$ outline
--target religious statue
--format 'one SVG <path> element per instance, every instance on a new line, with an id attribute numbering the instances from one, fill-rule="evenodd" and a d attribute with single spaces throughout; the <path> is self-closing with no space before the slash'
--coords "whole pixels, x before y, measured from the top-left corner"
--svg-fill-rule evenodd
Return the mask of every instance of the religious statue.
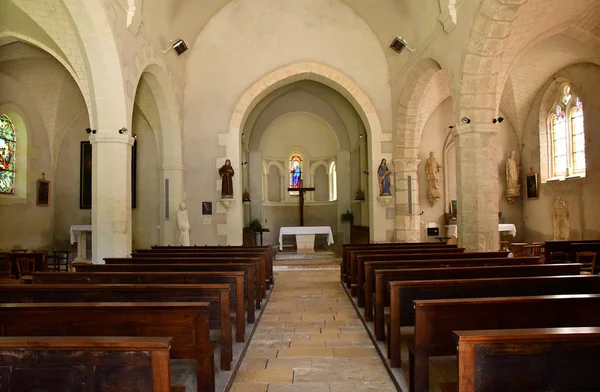
<path id="1" fill-rule="evenodd" d="M 233 182 L 234 170 L 229 159 L 226 159 L 225 164 L 220 168 L 218 172 L 222 179 L 222 183 L 221 196 L 223 198 L 233 198 Z"/>
<path id="2" fill-rule="evenodd" d="M 391 196 L 391 185 L 390 176 L 392 172 L 388 168 L 386 159 L 382 159 L 377 171 L 378 175 L 380 192 L 380 196 Z"/>
<path id="3" fill-rule="evenodd" d="M 438 164 L 433 151 L 431 151 L 425 165 L 425 171 L 426 177 L 428 184 L 428 188 L 426 196 L 431 206 L 435 205 L 435 203 L 439 200 L 441 196 L 441 192 L 439 188 L 439 177 L 440 165 Z"/>
<path id="4" fill-rule="evenodd" d="M 182 201 L 179 206 L 177 213 L 177 225 L 179 232 L 179 244 L 183 246 L 190 246 L 190 225 L 187 211 L 185 202 Z"/>
<path id="5" fill-rule="evenodd" d="M 558 197 L 553 205 L 553 240 L 569 240 L 570 232 L 570 223 L 569 216 L 568 207 L 565 201 Z"/>
<path id="6" fill-rule="evenodd" d="M 513 203 L 520 195 L 519 174 L 519 168 L 515 159 L 515 151 L 513 150 L 510 154 L 506 161 L 506 197 L 509 203 Z"/>

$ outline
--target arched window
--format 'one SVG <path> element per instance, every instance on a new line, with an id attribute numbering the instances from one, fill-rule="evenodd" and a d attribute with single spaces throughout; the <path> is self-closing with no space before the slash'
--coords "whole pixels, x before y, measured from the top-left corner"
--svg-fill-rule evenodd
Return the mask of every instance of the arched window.
<path id="1" fill-rule="evenodd" d="M 17 143 L 15 129 L 12 122 L 9 117 L 4 114 L 0 116 L 0 194 L 15 194 L 16 155 L 16 151 Z"/>
<path id="2" fill-rule="evenodd" d="M 584 122 L 583 104 L 580 98 L 573 94 L 570 84 L 565 84 L 562 89 L 560 96 L 557 100 L 549 116 L 549 125 L 551 132 L 549 133 L 550 157 L 550 173 L 553 178 L 558 178 L 570 176 L 585 176 L 586 170 Z"/>
<path id="3" fill-rule="evenodd" d="M 303 160 L 301 154 L 295 153 L 290 156 L 289 162 L 290 178 L 290 188 L 300 188 L 302 185 L 303 175 Z M 299 191 L 290 191 L 290 195 L 299 195 Z"/>
<path id="4" fill-rule="evenodd" d="M 336 201 L 337 199 L 337 170 L 335 161 L 331 162 L 329 170 L 329 187 L 330 191 L 329 193 L 330 195 L 329 200 L 332 201 Z"/>

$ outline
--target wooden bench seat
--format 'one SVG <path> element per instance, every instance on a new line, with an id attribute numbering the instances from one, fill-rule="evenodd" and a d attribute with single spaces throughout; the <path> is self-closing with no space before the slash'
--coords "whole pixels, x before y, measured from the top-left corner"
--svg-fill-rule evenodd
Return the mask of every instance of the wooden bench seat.
<path id="1" fill-rule="evenodd" d="M 365 317 L 367 321 L 373 321 L 374 317 L 374 296 L 376 293 L 376 277 L 375 272 L 379 270 L 386 270 L 387 272 L 382 276 L 394 276 L 394 270 L 434 268 L 458 268 L 484 266 L 513 265 L 531 265 L 538 264 L 539 257 L 517 258 L 510 258 L 502 257 L 500 258 L 489 258 L 455 259 L 411 260 L 392 262 L 366 262 L 364 268 L 365 274 L 363 286 L 359 293 L 364 291 L 364 307 Z M 389 301 L 385 303 L 389 306 Z"/>
<path id="2" fill-rule="evenodd" d="M 132 258 L 155 257 L 161 257 L 165 255 L 169 257 L 223 257 L 227 256 L 242 257 L 259 257 L 264 260 L 265 270 L 268 290 L 274 282 L 273 273 L 272 252 L 264 249 L 252 249 L 223 247 L 206 249 L 202 248 L 195 248 L 181 247 L 182 249 L 172 247 L 169 249 L 144 249 L 138 250 L 132 253 Z"/>
<path id="3" fill-rule="evenodd" d="M 415 312 L 413 304 L 415 300 L 436 299 L 495 297 L 545 295 L 572 294 L 600 294 L 600 280 L 590 276 L 573 275 L 571 276 L 538 276 L 472 279 L 458 280 L 443 280 L 400 282 L 390 282 L 392 299 L 390 310 L 390 323 L 388 344 L 391 354 L 391 366 L 396 367 L 400 366 L 400 354 L 402 342 L 401 327 L 415 325 Z"/>
<path id="4" fill-rule="evenodd" d="M 458 341 L 458 387 L 461 392 L 526 391 L 600 391 L 600 328 L 595 328 L 559 328 L 457 331 L 453 333 Z"/>
<path id="5" fill-rule="evenodd" d="M 101 272 L 157 272 L 161 273 L 166 272 L 184 272 L 188 273 L 197 272 L 218 272 L 243 271 L 245 282 L 247 289 L 247 300 L 252 304 L 247 307 L 255 305 L 255 309 L 261 309 L 261 293 L 256 284 L 256 269 L 254 263 L 233 263 L 187 264 L 121 264 L 117 265 L 97 264 L 90 264 L 87 263 L 77 266 L 76 271 L 92 273 Z"/>
<path id="6" fill-rule="evenodd" d="M 356 292 L 352 294 L 357 296 L 359 306 L 364 308 L 364 288 L 366 277 L 366 272 L 365 267 L 367 263 L 380 263 L 377 265 L 392 265 L 398 262 L 403 261 L 448 260 L 455 259 L 459 260 L 491 258 L 504 258 L 507 252 L 480 252 L 446 253 L 434 253 L 419 253 L 397 254 L 386 255 L 371 257 L 366 255 L 357 257 L 357 269 L 354 283 L 356 283 Z M 446 261 L 449 266 L 452 262 Z"/>
<path id="7" fill-rule="evenodd" d="M 219 330 L 221 353 L 221 369 L 230 370 L 233 357 L 232 330 L 230 308 L 230 286 L 222 284 L 185 285 L 66 285 L 21 285 L 14 287 L 0 286 L 0 303 L 70 302 L 209 302 L 211 329 Z M 237 342 L 244 342 L 244 335 L 237 334 Z"/>
<path id="8" fill-rule="evenodd" d="M 579 295 L 563 295 L 459 299 L 421 300 L 414 301 L 416 307 L 415 338 L 414 351 L 409 352 L 409 374 L 414 375 L 410 380 L 410 392 L 424 392 L 429 390 L 429 359 L 433 356 L 456 355 L 456 344 L 452 331 L 492 329 L 541 328 L 600 326 L 600 314 L 597 310 L 600 305 L 600 294 L 581 294 Z"/>
<path id="9" fill-rule="evenodd" d="M 359 267 L 359 260 L 365 261 L 382 260 L 403 260 L 410 259 L 410 255 L 419 259 L 419 255 L 429 255 L 431 259 L 438 255 L 449 254 L 457 255 L 466 253 L 464 248 L 445 247 L 441 248 L 409 248 L 381 250 L 377 252 L 350 251 L 349 270 L 349 274 L 347 278 L 347 287 L 351 288 L 353 283 L 354 284 L 358 283 Z"/>
<path id="10" fill-rule="evenodd" d="M 0 304 L 0 330 L 4 336 L 20 337 L 25 336 L 117 336 L 150 337 L 172 337 L 171 359 L 194 359 L 196 363 L 198 392 L 213 392 L 215 388 L 214 345 L 209 339 L 209 318 L 208 303 L 192 302 L 175 302 L 173 303 L 16 303 Z"/>
<path id="11" fill-rule="evenodd" d="M 128 392 L 175 392 L 177 387 L 170 388 L 170 353 L 172 338 L 168 337 L 0 337 L 0 391 L 61 391 Z"/>
<path id="12" fill-rule="evenodd" d="M 120 259 L 105 259 L 106 264 L 85 264 L 77 267 L 77 272 L 96 272 L 91 270 L 97 269 L 97 272 L 108 271 L 126 271 L 133 272 L 137 271 L 160 272 L 189 271 L 237 271 L 242 270 L 247 271 L 247 280 L 255 287 L 256 309 L 261 309 L 261 300 L 266 298 L 266 290 L 264 281 L 261 286 L 261 267 L 258 258 L 241 258 L 237 259 L 227 258 L 215 258 L 211 259 L 187 258 L 183 259 L 173 258 L 164 258 L 141 259 L 124 258 Z"/>
<path id="13" fill-rule="evenodd" d="M 238 271 L 217 271 L 213 272 L 195 272 L 185 273 L 173 272 L 169 273 L 151 272 L 134 273 L 130 272 L 86 273 L 73 272 L 68 274 L 62 273 L 34 273 L 34 284 L 199 284 L 226 283 L 235 286 L 235 293 L 229 297 L 235 299 L 231 304 L 236 310 L 236 319 L 245 313 L 248 323 L 255 323 L 255 310 L 252 302 L 247 299 L 253 294 L 249 285 L 245 285 L 244 272 Z M 236 324 L 240 329 L 242 324 Z"/>
<path id="14" fill-rule="evenodd" d="M 251 257 L 225 253 L 208 255 L 200 254 L 176 252 L 169 253 L 136 253 L 132 254 L 132 258 L 104 258 L 106 264 L 179 264 L 198 264 L 221 263 L 240 263 L 251 262 L 256 264 L 256 280 L 257 286 L 261 291 L 261 299 L 266 298 L 267 283 L 269 281 L 266 268 L 264 255 L 259 255 Z"/>
<path id="15" fill-rule="evenodd" d="M 418 249 L 425 248 L 456 248 L 458 245 L 448 245 L 438 242 L 419 242 L 415 243 L 382 243 L 360 244 L 343 244 L 342 247 L 341 279 L 342 282 L 345 282 L 349 274 L 350 260 L 350 255 L 352 251 L 368 251 L 375 252 L 379 250 L 412 248 Z"/>
<path id="16" fill-rule="evenodd" d="M 151 249 L 142 250 L 138 250 L 135 252 L 151 252 L 155 251 L 162 252 L 207 252 L 222 252 L 237 251 L 262 253 L 266 255 L 267 268 L 270 272 L 270 284 L 274 285 L 273 268 L 273 263 L 274 255 L 272 246 L 236 246 L 229 245 L 225 246 L 152 246 Z"/>

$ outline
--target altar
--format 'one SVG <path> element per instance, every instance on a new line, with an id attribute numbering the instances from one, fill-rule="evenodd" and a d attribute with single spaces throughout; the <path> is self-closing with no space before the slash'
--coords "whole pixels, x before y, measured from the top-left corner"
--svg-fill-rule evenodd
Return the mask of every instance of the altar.
<path id="1" fill-rule="evenodd" d="M 87 233 L 92 231 L 92 225 L 72 225 L 70 228 L 70 240 L 71 244 L 77 243 L 77 257 L 73 261 L 87 261 Z"/>
<path id="2" fill-rule="evenodd" d="M 299 227 L 281 227 L 279 235 L 279 249 L 283 251 L 283 235 L 296 235 L 297 253 L 299 254 L 314 253 L 314 243 L 316 234 L 324 234 L 328 235 L 327 243 L 330 245 L 334 243 L 333 238 L 332 231 L 329 226 L 303 226 Z"/>

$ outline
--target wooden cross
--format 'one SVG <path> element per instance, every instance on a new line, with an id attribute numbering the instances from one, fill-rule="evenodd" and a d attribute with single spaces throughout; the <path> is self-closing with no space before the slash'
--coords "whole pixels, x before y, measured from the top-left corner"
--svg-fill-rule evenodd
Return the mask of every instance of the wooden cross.
<path id="1" fill-rule="evenodd" d="M 304 193 L 308 191 L 315 191 L 315 187 L 306 188 L 302 186 L 303 182 L 302 178 L 300 178 L 300 187 L 298 188 L 288 188 L 288 191 L 295 191 L 299 192 L 299 196 L 300 216 L 300 226 L 304 226 Z"/>

